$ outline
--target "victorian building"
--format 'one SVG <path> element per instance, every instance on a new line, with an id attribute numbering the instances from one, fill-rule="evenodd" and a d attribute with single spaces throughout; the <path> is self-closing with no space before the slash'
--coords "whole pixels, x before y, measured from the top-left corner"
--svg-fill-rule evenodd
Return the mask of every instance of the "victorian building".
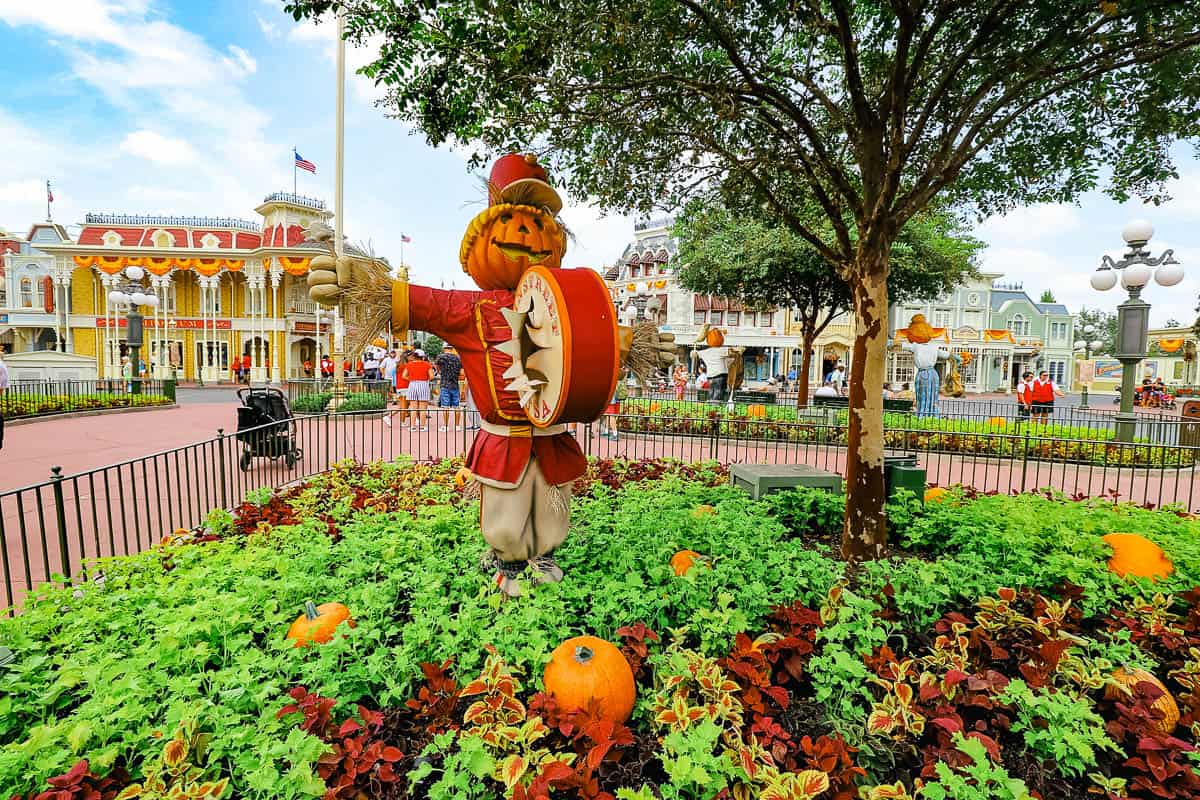
<path id="1" fill-rule="evenodd" d="M 656 320 L 661 331 L 675 334 L 679 361 L 690 365 L 690 352 L 705 323 L 724 331 L 726 346 L 743 348 L 747 382 L 752 385 L 764 383 L 772 377 L 786 373 L 798 339 L 789 333 L 788 312 L 778 309 L 750 309 L 731 299 L 694 294 L 679 284 L 676 275 L 677 245 L 670 231 L 674 220 L 662 218 L 635 223 L 633 241 L 627 245 L 619 260 L 606 273 L 618 313 L 623 322 L 644 319 Z"/>
<path id="2" fill-rule="evenodd" d="M 1073 319 L 1063 304 L 1034 302 L 1019 284 L 1000 283 L 1001 274 L 982 274 L 945 295 L 925 303 L 908 303 L 891 308 L 889 318 L 894 344 L 889 350 L 886 380 L 892 385 L 913 381 L 912 354 L 899 347 L 901 336 L 895 334 L 907 327 L 913 315 L 922 313 L 949 350 L 959 355 L 964 388 L 968 393 L 1007 392 L 1015 388 L 1023 372 L 1045 370 L 1065 389 L 1071 389 L 1074 378 L 1072 371 Z"/>
<path id="3" fill-rule="evenodd" d="M 35 223 L 23 237 L 0 229 L 0 346 L 7 354 L 40 350 L 65 350 L 66 342 L 55 333 L 62 330 L 63 322 L 70 313 L 69 298 L 65 298 L 56 280 L 55 257 L 39 248 L 43 245 L 52 245 L 70 241 L 66 230 L 55 222 Z"/>
<path id="4" fill-rule="evenodd" d="M 158 297 L 158 307 L 143 307 L 145 333 L 143 355 L 148 372 L 160 378 L 172 374 L 183 379 L 213 382 L 230 380 L 234 357 L 249 356 L 254 380 L 297 378 L 332 345 L 328 316 L 318 325 L 315 305 L 308 299 L 306 277 L 312 256 L 324 251 L 324 246 L 304 239 L 303 229 L 315 221 L 327 221 L 333 216 L 322 201 L 289 193 L 273 193 L 256 210 L 259 218 L 252 221 L 231 218 L 87 214 L 77 238 L 72 241 L 59 226 L 54 237 L 35 226 L 26 243 L 4 256 L 9 305 L 13 286 L 22 307 L 29 298 L 31 310 L 9 308 L 7 325 L 15 330 L 33 313 L 44 332 L 35 341 L 94 358 L 99 376 L 118 377 L 125 352 L 125 310 L 112 305 L 108 297 L 130 265 L 144 268 L 143 292 Z M 26 294 L 26 274 L 42 294 Z M 33 261 L 22 252 L 26 245 L 42 254 Z"/>

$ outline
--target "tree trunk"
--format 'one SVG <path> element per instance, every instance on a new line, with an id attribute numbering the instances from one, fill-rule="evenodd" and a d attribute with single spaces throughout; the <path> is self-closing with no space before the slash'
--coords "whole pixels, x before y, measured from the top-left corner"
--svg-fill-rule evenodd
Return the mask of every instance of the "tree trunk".
<path id="1" fill-rule="evenodd" d="M 888 256 L 881 254 L 872 259 L 860 255 L 851 285 L 857 327 L 849 389 L 846 515 L 842 543 L 843 558 L 852 561 L 879 558 L 884 554 L 886 531 L 884 471 L 883 393 L 886 353 L 888 300 L 887 286 Z"/>
<path id="2" fill-rule="evenodd" d="M 811 326 L 806 323 L 802 333 L 802 351 L 801 364 L 798 372 L 797 407 L 804 407 L 808 405 L 810 384 L 809 379 L 812 357 L 812 345 L 814 338 Z"/>

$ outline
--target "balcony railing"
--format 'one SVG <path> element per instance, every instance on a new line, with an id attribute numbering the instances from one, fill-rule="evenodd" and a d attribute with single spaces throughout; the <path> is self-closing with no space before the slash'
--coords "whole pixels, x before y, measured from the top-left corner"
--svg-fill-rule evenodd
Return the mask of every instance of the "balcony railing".
<path id="1" fill-rule="evenodd" d="M 181 216 L 141 215 L 132 215 L 101 213 L 86 213 L 85 224 L 126 226 L 140 226 L 147 225 L 231 229 L 236 229 L 251 232 L 260 232 L 260 223 L 234 218 Z"/>
<path id="2" fill-rule="evenodd" d="M 292 193 L 282 192 L 273 192 L 265 197 L 263 202 L 285 202 L 310 208 L 317 210 L 325 210 L 326 206 L 324 201 Z"/>

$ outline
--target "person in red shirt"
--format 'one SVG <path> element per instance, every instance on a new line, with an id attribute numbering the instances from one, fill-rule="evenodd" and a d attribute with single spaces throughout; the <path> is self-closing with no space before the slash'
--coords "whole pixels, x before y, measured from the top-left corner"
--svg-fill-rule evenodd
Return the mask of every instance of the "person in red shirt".
<path id="1" fill-rule="evenodd" d="M 407 351 L 398 355 L 395 382 L 396 401 L 400 409 L 399 413 L 401 424 L 407 423 L 408 418 L 408 392 L 409 382 L 403 373 L 406 363 L 412 354 Z M 391 414 L 383 420 L 386 426 L 391 427 Z"/>
<path id="2" fill-rule="evenodd" d="M 427 409 L 431 398 L 430 383 L 432 364 L 427 360 L 423 350 L 418 349 L 408 361 L 401 368 L 404 378 L 408 383 L 407 397 L 409 407 L 412 411 L 412 430 L 428 431 L 429 413 Z"/>
<path id="3" fill-rule="evenodd" d="M 1021 381 L 1018 385 L 1017 390 L 1018 412 L 1018 419 L 1029 419 L 1031 414 L 1033 400 L 1032 391 L 1033 372 L 1025 371 L 1022 376 Z"/>
<path id="4" fill-rule="evenodd" d="M 241 358 L 241 366 L 243 381 L 248 384 L 250 380 L 252 361 L 250 354 L 243 354 Z"/>
<path id="5" fill-rule="evenodd" d="M 1055 396 L 1060 397 L 1065 396 L 1064 392 L 1050 379 L 1048 371 L 1042 369 L 1037 379 L 1030 384 L 1032 399 L 1032 411 L 1035 421 L 1039 421 L 1044 425 L 1047 421 L 1049 415 L 1053 413 Z"/>
<path id="6" fill-rule="evenodd" d="M 525 271 L 534 264 L 558 270 L 567 245 L 565 231 L 556 217 L 563 204 L 535 157 L 511 154 L 496 161 L 489 179 L 489 204 L 469 225 L 460 249 L 460 263 L 482 291 L 450 290 L 408 285 L 404 270 L 392 286 L 392 330 L 401 337 L 410 329 L 432 333 L 456 347 L 482 426 L 467 453 L 467 466 L 481 488 L 480 528 L 492 551 L 496 588 L 509 597 L 522 593 L 517 579 L 529 569 L 535 583 L 559 581 L 564 577 L 552 554 L 568 533 L 571 485 L 586 472 L 587 462 L 579 444 L 562 423 L 540 428 L 531 424 L 518 391 L 509 388 L 514 361 L 511 355 L 514 290 Z M 309 278 L 310 298 L 321 303 L 335 303 L 344 287 L 333 270 L 314 268 Z M 673 337 L 655 335 L 653 345 L 663 366 L 674 362 Z M 595 309 L 594 325 L 616 325 L 609 306 Z M 411 382 L 428 373 L 410 361 L 403 370 Z M 621 331 L 622 354 L 628 351 L 632 331 Z M 348 259 L 343 275 L 353 275 L 353 258 Z M 475 248 L 485 252 L 487 257 L 472 256 Z"/>

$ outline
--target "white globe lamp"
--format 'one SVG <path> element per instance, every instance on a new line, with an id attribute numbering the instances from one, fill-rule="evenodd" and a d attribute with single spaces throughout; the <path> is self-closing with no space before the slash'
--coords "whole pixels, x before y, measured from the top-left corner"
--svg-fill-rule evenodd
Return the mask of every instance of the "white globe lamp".
<path id="1" fill-rule="evenodd" d="M 1101 348 L 1104 343 L 1100 340 L 1094 340 L 1090 342 L 1089 346 L 1091 350 L 1098 352 Z"/>
<path id="2" fill-rule="evenodd" d="M 1176 285 L 1182 281 L 1184 277 L 1184 270 L 1182 265 L 1178 263 L 1163 263 L 1156 271 L 1154 275 L 1155 282 L 1162 286 L 1167 287 Z"/>
<path id="3" fill-rule="evenodd" d="M 1149 221 L 1142 219 L 1135 219 L 1126 224 L 1122 231 L 1122 236 L 1126 243 L 1131 244 L 1148 242 L 1152 237 L 1154 233 L 1153 225 Z"/>
<path id="4" fill-rule="evenodd" d="M 110 303 L 115 306 L 119 306 L 123 305 L 128 301 L 128 297 L 122 292 L 118 290 L 111 290 L 108 296 Z"/>
<path id="5" fill-rule="evenodd" d="M 1132 264 L 1121 271 L 1121 284 L 1123 288 L 1130 289 L 1135 289 L 1143 287 L 1150 281 L 1152 272 L 1150 267 L 1144 264 Z"/>
<path id="6" fill-rule="evenodd" d="M 125 269 L 125 274 L 130 280 L 139 281 L 145 276 L 145 271 L 142 267 L 136 266 L 130 266 Z"/>
<path id="7" fill-rule="evenodd" d="M 1107 291 L 1111 289 L 1116 285 L 1118 278 L 1116 271 L 1108 267 L 1102 267 L 1092 274 L 1090 280 L 1092 287 L 1098 291 Z"/>

